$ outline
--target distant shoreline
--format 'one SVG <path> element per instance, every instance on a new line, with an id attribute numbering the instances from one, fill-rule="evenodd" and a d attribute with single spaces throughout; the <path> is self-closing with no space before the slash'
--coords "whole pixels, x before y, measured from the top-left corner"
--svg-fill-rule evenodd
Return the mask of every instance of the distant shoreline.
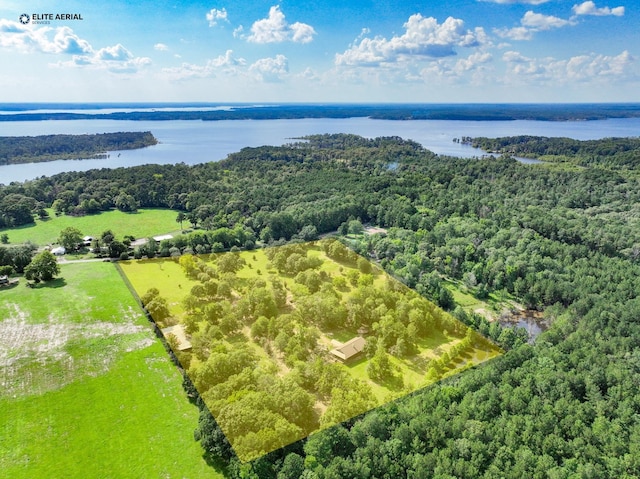
<path id="1" fill-rule="evenodd" d="M 248 120 L 328 118 L 348 118 L 363 117 L 385 120 L 449 120 L 472 121 L 507 121 L 522 120 L 545 121 L 585 121 L 618 118 L 640 118 L 640 103 L 564 104 L 331 104 L 229 104 L 193 103 L 0 103 L 0 121 L 106 120 L 154 121 L 187 120 L 218 121 L 223 120 Z"/>

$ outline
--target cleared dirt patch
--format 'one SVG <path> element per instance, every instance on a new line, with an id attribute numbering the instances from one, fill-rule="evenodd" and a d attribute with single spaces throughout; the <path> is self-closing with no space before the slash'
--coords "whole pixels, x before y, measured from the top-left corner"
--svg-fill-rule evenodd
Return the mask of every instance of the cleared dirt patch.
<path id="1" fill-rule="evenodd" d="M 25 312 L 20 309 L 18 305 L 12 305 L 13 315 L 0 323 L 0 396 L 15 397 L 38 394 L 57 389 L 77 379 L 87 376 L 95 376 L 107 371 L 119 354 L 147 347 L 154 343 L 147 327 L 130 323 L 133 317 L 127 314 L 127 323 L 98 322 L 86 324 L 68 323 L 52 315 L 41 323 L 33 323 Z M 95 351 L 95 354 L 85 354 L 88 350 Z"/>

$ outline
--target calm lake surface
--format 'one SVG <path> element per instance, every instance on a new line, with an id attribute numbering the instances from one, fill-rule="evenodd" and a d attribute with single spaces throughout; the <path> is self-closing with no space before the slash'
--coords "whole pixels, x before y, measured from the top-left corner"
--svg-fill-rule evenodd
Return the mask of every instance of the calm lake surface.
<path id="1" fill-rule="evenodd" d="M 592 121 L 551 122 L 519 120 L 515 121 L 391 120 L 375 120 L 367 118 L 343 119 L 247 120 L 207 121 L 179 121 L 69 120 L 2 122 L 0 126 L 0 136 L 33 136 L 51 134 L 84 134 L 126 131 L 151 131 L 160 143 L 144 149 L 111 153 L 108 159 L 68 160 L 28 164 L 0 166 L 0 183 L 7 184 L 14 181 L 22 181 L 69 171 L 85 171 L 90 169 L 125 167 L 153 163 L 161 164 L 180 163 L 193 164 L 221 160 L 245 147 L 254 147 L 266 145 L 277 146 L 292 142 L 294 138 L 312 134 L 335 133 L 353 133 L 369 138 L 384 136 L 397 136 L 416 141 L 435 153 L 460 157 L 483 156 L 483 151 L 453 142 L 453 138 L 482 136 L 491 137 L 529 135 L 572 138 L 581 140 L 611 137 L 640 136 L 640 118 L 613 119 Z"/>

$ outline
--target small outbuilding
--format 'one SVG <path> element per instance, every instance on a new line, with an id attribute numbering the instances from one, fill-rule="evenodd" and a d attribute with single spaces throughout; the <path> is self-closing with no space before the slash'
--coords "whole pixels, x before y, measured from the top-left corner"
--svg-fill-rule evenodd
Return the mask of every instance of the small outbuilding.
<path id="1" fill-rule="evenodd" d="M 65 247 L 61 246 L 54 248 L 51 251 L 52 254 L 56 256 L 61 256 L 65 254 L 66 252 L 66 251 Z"/>
<path id="2" fill-rule="evenodd" d="M 340 346 L 330 351 L 330 354 L 342 362 L 346 362 L 352 359 L 358 355 L 363 352 L 366 344 L 366 340 L 362 337 L 358 336 L 353 338 Z"/>
<path id="3" fill-rule="evenodd" d="M 176 325 L 160 329 L 166 339 L 169 334 L 173 334 L 178 341 L 178 351 L 189 351 L 192 349 L 192 345 L 186 336 L 186 332 L 181 324 Z"/>
<path id="4" fill-rule="evenodd" d="M 87 247 L 90 246 L 94 238 L 91 236 L 84 236 L 83 239 L 83 246 Z"/>
<path id="5" fill-rule="evenodd" d="M 133 248 L 145 245 L 148 243 L 148 239 L 146 238 L 141 238 L 135 240 L 130 243 L 130 248 L 133 249 Z"/>
<path id="6" fill-rule="evenodd" d="M 164 235 L 154 236 L 153 238 L 156 243 L 160 243 L 161 241 L 166 240 L 173 239 L 173 235 L 169 234 Z"/>

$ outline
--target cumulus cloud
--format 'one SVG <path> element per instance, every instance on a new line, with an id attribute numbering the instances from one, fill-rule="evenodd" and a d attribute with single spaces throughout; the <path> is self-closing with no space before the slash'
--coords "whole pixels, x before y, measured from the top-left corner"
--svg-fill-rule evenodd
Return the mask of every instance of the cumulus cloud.
<path id="1" fill-rule="evenodd" d="M 413 14 L 404 25 L 405 33 L 400 36 L 395 36 L 390 39 L 378 36 L 373 38 L 365 37 L 343 53 L 336 55 L 335 61 L 336 65 L 368 65 L 375 66 L 384 63 L 393 63 L 414 56 L 438 58 L 456 55 L 455 47 L 474 47 L 488 42 L 483 28 L 477 28 L 473 31 L 465 28 L 463 20 L 449 17 L 441 24 L 433 17 L 424 17 L 420 14 Z"/>
<path id="2" fill-rule="evenodd" d="M 610 56 L 599 54 L 579 55 L 563 60 L 558 60 L 550 57 L 546 58 L 531 58 L 514 51 L 505 52 L 502 58 L 507 64 L 507 82 L 533 83 L 546 82 L 561 84 L 592 81 L 610 81 L 627 77 L 633 75 L 632 67 L 636 59 L 626 50 L 615 56 Z"/>
<path id="3" fill-rule="evenodd" d="M 251 28 L 251 33 L 247 38 L 248 41 L 256 43 L 280 43 L 286 41 L 291 41 L 299 43 L 308 43 L 312 41 L 313 37 L 316 33 L 312 26 L 304 23 L 298 22 L 289 25 L 279 6 L 272 6 L 269 11 L 268 17 L 254 22 Z"/>
<path id="4" fill-rule="evenodd" d="M 539 31 L 542 30 L 548 30 L 554 28 L 559 28 L 571 24 L 571 22 L 554 16 L 535 13 L 531 11 L 526 12 L 521 21 L 523 26 L 535 29 Z"/>
<path id="5" fill-rule="evenodd" d="M 625 12 L 625 7 L 623 6 L 613 7 L 615 8 L 605 7 L 597 8 L 594 2 L 589 0 L 577 5 L 577 4 L 573 6 L 572 10 L 575 15 L 607 16 L 613 15 L 614 16 L 623 16 Z"/>
<path id="6" fill-rule="evenodd" d="M 0 47 L 4 48 L 13 49 L 25 53 L 37 52 L 53 54 L 80 54 L 93 52 L 93 50 L 89 42 L 77 36 L 72 29 L 66 26 L 54 28 L 48 27 L 36 27 L 32 25 L 22 25 L 21 23 L 4 19 L 0 19 Z M 50 38 L 51 34 L 53 34 L 53 38 Z"/>
<path id="7" fill-rule="evenodd" d="M 215 77 L 217 72 L 223 72 L 227 74 L 234 74 L 239 73 L 239 68 L 247 64 L 244 58 L 235 58 L 232 50 L 227 50 L 224 54 L 209 60 L 203 65 L 184 63 L 180 67 L 165 68 L 161 71 L 169 78 L 173 80 L 183 80 L 193 78 L 202 78 Z"/>
<path id="8" fill-rule="evenodd" d="M 154 45 L 154 49 L 158 51 L 168 51 L 169 49 L 169 47 L 165 44 L 161 43 L 157 43 Z"/>
<path id="9" fill-rule="evenodd" d="M 487 52 L 476 52 L 466 57 L 468 58 L 461 59 L 456 62 L 456 70 L 461 72 L 464 71 L 469 71 L 477 68 L 481 65 L 484 65 L 492 61 L 493 58 L 491 54 Z"/>
<path id="10" fill-rule="evenodd" d="M 118 44 L 95 50 L 88 41 L 81 38 L 77 35 L 67 26 L 53 28 L 48 26 L 38 27 L 34 25 L 23 25 L 17 22 L 4 19 L 0 19 L 0 47 L 11 49 L 24 53 L 68 54 L 72 56 L 71 60 L 61 61 L 51 65 L 59 67 L 86 67 L 109 70 L 115 72 L 134 72 L 150 64 L 151 60 L 145 57 L 136 57 L 122 45 Z"/>
<path id="11" fill-rule="evenodd" d="M 575 24 L 572 21 L 563 19 L 555 16 L 536 13 L 532 11 L 527 11 L 520 21 L 521 26 L 510 28 L 493 29 L 495 33 L 502 38 L 507 38 L 513 40 L 530 40 L 536 32 L 549 30 Z"/>
<path id="12" fill-rule="evenodd" d="M 106 70 L 115 73 L 134 73 L 151 64 L 151 59 L 144 57 L 136 57 L 126 48 L 121 43 L 116 45 L 105 47 L 86 55 L 73 55 L 72 59 L 68 61 L 60 62 L 55 66 L 64 67 L 84 67 L 101 70 Z"/>
<path id="13" fill-rule="evenodd" d="M 249 67 L 249 71 L 255 73 L 258 80 L 269 82 L 277 82 L 282 81 L 283 76 L 289 72 L 288 59 L 283 55 L 280 54 L 273 58 L 267 58 L 259 59 Z"/>
<path id="14" fill-rule="evenodd" d="M 228 14 L 225 8 L 219 9 L 213 8 L 206 14 L 206 18 L 209 23 L 209 27 L 213 27 L 217 25 L 219 21 L 224 21 L 228 23 Z"/>

